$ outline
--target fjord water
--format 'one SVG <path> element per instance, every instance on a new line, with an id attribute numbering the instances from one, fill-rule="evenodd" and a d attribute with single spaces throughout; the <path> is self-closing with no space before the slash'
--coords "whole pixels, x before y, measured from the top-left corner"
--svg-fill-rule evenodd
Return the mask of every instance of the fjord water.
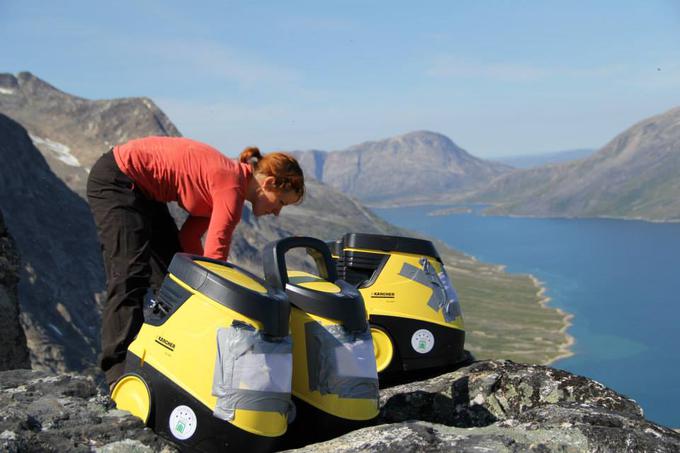
<path id="1" fill-rule="evenodd" d="M 556 361 L 552 366 L 592 378 L 638 402 L 644 410 L 648 419 L 675 428 L 680 427 L 680 224 L 604 219 L 550 219 L 486 216 L 471 213 L 442 216 L 427 216 L 429 212 L 442 207 L 407 207 L 373 210 L 379 215 L 392 223 L 442 240 L 454 248 L 486 262 L 506 265 L 510 273 L 531 273 L 546 286 L 551 305 L 574 315 L 573 324 L 567 332 L 577 340 L 572 348 L 574 356 Z"/>

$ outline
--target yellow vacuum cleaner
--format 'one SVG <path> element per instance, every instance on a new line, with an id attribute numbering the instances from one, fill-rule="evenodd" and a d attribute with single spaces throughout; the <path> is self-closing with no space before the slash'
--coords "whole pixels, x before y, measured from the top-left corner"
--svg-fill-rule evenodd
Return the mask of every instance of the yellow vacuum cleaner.
<path id="1" fill-rule="evenodd" d="M 128 349 L 125 374 L 115 385 L 111 395 L 118 408 L 129 411 L 141 419 L 156 432 L 179 444 L 183 450 L 200 451 L 272 451 L 286 430 L 291 409 L 292 347 L 289 331 L 290 305 L 285 294 L 272 288 L 259 278 L 236 266 L 224 262 L 178 253 L 169 266 L 169 273 L 158 292 L 139 333 Z"/>
<path id="2" fill-rule="evenodd" d="M 452 365 L 467 360 L 464 350 L 465 332 L 461 308 L 454 288 L 444 268 L 443 262 L 431 241 L 405 237 L 350 233 L 327 245 L 332 249 L 339 277 L 356 286 L 363 297 L 369 317 L 376 356 L 377 368 L 382 376 L 398 372 Z"/>
<path id="3" fill-rule="evenodd" d="M 306 237 L 290 237 L 268 244 L 264 250 L 263 259 L 265 278 L 273 288 L 286 291 L 291 305 L 291 331 L 293 343 L 293 378 L 292 391 L 297 411 L 296 418 L 290 428 L 290 437 L 302 438 L 288 443 L 287 448 L 331 438 L 364 425 L 379 414 L 378 379 L 374 351 L 363 300 L 356 288 L 339 279 L 328 248 L 322 240 Z M 318 275 L 301 271 L 287 270 L 285 254 L 295 248 L 305 249 L 314 259 Z"/>

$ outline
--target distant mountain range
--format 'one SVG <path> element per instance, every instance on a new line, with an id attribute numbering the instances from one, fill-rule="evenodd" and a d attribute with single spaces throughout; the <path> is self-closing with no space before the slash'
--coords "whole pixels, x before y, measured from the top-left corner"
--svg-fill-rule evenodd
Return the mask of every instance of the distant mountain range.
<path id="1" fill-rule="evenodd" d="M 493 203 L 490 213 L 538 216 L 635 218 L 653 220 L 680 220 L 680 107 L 637 123 L 617 136 L 600 150 L 588 158 L 574 162 L 516 171 L 499 177 L 488 186 L 467 197 L 466 201 Z"/>
<path id="2" fill-rule="evenodd" d="M 519 156 L 498 162 L 476 158 L 453 143 L 449 138 L 433 132 L 419 131 L 379 141 L 367 142 L 339 151 L 326 152 L 317 150 L 295 152 L 307 174 L 313 174 L 316 179 L 372 206 L 419 204 L 485 203 L 493 205 L 488 212 L 517 215 L 569 217 L 609 217 L 669 221 L 680 221 L 680 107 L 640 122 L 623 132 L 598 151 L 583 149 L 531 156 Z"/>
<path id="3" fill-rule="evenodd" d="M 578 149 L 548 152 L 537 154 L 526 154 L 494 158 L 489 159 L 517 168 L 530 168 L 539 166 L 565 162 L 582 159 L 588 157 L 594 153 L 595 149 Z"/>
<path id="4" fill-rule="evenodd" d="M 438 199 L 442 194 L 471 190 L 482 187 L 498 176 L 513 171 L 510 166 L 477 158 L 459 147 L 444 135 L 427 131 L 418 131 L 383 140 L 367 142 L 353 146 L 345 150 L 326 152 L 315 150 L 294 152 L 307 174 L 313 175 L 316 179 L 364 202 L 371 204 L 415 203 L 423 200 L 430 201 Z"/>

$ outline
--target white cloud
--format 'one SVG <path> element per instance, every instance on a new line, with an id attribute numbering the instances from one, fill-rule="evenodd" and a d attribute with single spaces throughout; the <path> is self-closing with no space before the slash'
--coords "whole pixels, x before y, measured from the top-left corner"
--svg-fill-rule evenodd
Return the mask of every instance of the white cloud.
<path id="1" fill-rule="evenodd" d="M 274 105 L 253 105 L 219 102 L 209 103 L 211 102 L 191 101 L 165 98 L 157 100 L 158 103 L 167 114 L 172 118 L 191 118 L 193 122 L 205 123 L 218 121 L 223 123 L 234 122 L 273 120 L 286 115 L 290 112 L 282 106 Z"/>
<path id="2" fill-rule="evenodd" d="M 243 147 L 252 145 L 264 147 L 277 146 L 273 139 L 264 131 L 270 131 L 278 126 L 282 127 L 292 115 L 290 110 L 283 106 L 274 104 L 266 105 L 255 105 L 218 102 L 214 103 L 173 99 L 155 99 L 160 108 L 171 118 L 173 122 L 184 135 L 209 143 L 229 155 L 236 155 Z"/>
<path id="3" fill-rule="evenodd" d="M 246 85 L 264 82 L 278 84 L 288 84 L 300 80 L 301 76 L 297 71 L 287 67 L 270 63 L 253 55 L 249 55 L 242 51 L 227 47 L 215 41 L 195 40 L 166 41 L 143 44 L 137 49 L 143 51 L 157 62 L 171 65 L 182 71 L 195 71 L 203 75 L 207 74 L 230 81 Z"/>
<path id="4" fill-rule="evenodd" d="M 356 143 L 406 132 L 419 128 L 401 123 L 407 122 L 402 113 L 379 108 L 354 110 L 323 105 L 302 106 L 298 104 L 280 103 L 258 104 L 218 102 L 206 103 L 167 98 L 154 99 L 185 136 L 211 144 L 229 156 L 236 156 L 245 146 L 258 146 L 263 151 L 311 149 L 343 149 Z M 375 118 L 382 118 L 377 124 Z"/>
<path id="5" fill-rule="evenodd" d="M 548 72 L 542 68 L 534 66 L 511 63 L 485 63 L 469 61 L 462 59 L 450 56 L 441 55 L 436 57 L 427 71 L 428 76 L 444 78 L 457 77 L 469 78 L 474 77 L 480 77 L 500 80 L 519 81 L 527 81 L 539 79 L 548 75 Z"/>
<path id="6" fill-rule="evenodd" d="M 477 78 L 490 79 L 499 81 L 524 82 L 536 81 L 551 78 L 606 78 L 627 73 L 627 67 L 622 64 L 587 67 L 553 66 L 549 67 L 536 65 L 507 62 L 488 62 L 472 61 L 448 55 L 440 55 L 435 57 L 426 72 L 428 76 L 440 78 Z"/>
<path id="7" fill-rule="evenodd" d="M 349 20 L 329 17 L 311 16 L 305 16 L 295 15 L 289 17 L 283 18 L 279 20 L 278 26 L 282 29 L 290 31 L 298 31 L 303 30 L 307 32 L 344 33 L 349 33 L 357 29 L 355 24 Z"/>

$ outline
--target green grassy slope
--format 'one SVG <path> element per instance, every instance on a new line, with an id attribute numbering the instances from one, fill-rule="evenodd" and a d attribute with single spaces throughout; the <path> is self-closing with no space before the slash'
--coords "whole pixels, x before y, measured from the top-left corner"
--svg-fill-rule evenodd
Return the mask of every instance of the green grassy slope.
<path id="1" fill-rule="evenodd" d="M 487 264 L 448 249 L 443 249 L 437 244 L 450 276 L 457 288 L 463 311 L 466 328 L 466 346 L 478 359 L 493 358 L 503 358 L 526 363 L 547 364 L 565 353 L 564 346 L 569 342 L 569 338 L 564 332 L 566 325 L 566 315 L 554 308 L 545 305 L 535 280 L 527 275 L 510 274 L 504 271 L 502 266 Z"/>

